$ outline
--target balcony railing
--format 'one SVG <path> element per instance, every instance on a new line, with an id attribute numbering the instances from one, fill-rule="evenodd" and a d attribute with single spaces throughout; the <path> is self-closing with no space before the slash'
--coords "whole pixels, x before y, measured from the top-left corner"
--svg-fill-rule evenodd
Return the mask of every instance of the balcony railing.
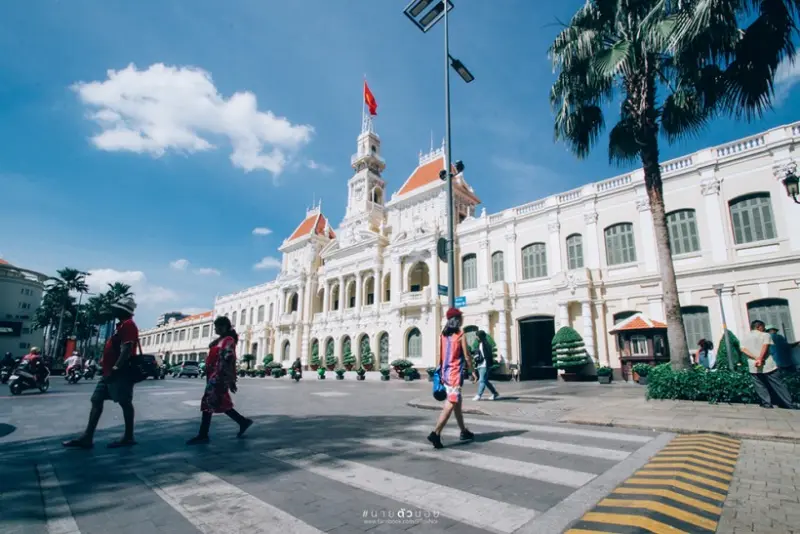
<path id="1" fill-rule="evenodd" d="M 430 287 L 426 287 L 420 291 L 416 291 L 408 292 L 404 293 L 401 300 L 404 305 L 422 305 L 428 303 L 430 299 Z"/>

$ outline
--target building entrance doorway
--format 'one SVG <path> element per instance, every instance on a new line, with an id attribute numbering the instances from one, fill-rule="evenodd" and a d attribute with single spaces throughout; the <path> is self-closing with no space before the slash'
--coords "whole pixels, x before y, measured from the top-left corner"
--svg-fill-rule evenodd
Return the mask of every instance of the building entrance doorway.
<path id="1" fill-rule="evenodd" d="M 520 358 L 520 380 L 534 380 L 557 379 L 557 369 L 553 366 L 551 345 L 555 332 L 555 322 L 553 316 L 533 316 L 519 320 Z"/>

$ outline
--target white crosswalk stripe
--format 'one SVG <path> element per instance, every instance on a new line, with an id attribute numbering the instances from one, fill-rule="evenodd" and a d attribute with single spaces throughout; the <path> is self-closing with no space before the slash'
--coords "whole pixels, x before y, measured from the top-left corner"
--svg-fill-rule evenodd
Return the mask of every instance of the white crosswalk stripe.
<path id="1" fill-rule="evenodd" d="M 505 436 L 491 439 L 491 444 L 498 444 L 509 445 L 522 448 L 534 449 L 611 460 L 623 460 L 629 456 L 629 452 L 598 447 L 578 445 L 568 443 L 528 438 L 517 436 Z M 421 425 L 409 427 L 409 430 L 420 432 L 429 432 L 431 428 Z M 456 429 L 446 429 L 442 433 L 446 436 L 458 437 L 461 433 Z"/>
<path id="2" fill-rule="evenodd" d="M 67 501 L 62 491 L 60 482 L 52 465 L 48 464 L 40 464 L 36 466 L 45 514 L 48 534 L 81 534 Z"/>
<path id="3" fill-rule="evenodd" d="M 358 442 L 367 445 L 458 464 L 470 467 L 477 467 L 501 473 L 577 488 L 581 487 L 597 476 L 593 474 L 567 469 L 476 453 L 451 448 L 444 454 L 431 450 L 426 446 L 426 450 L 421 450 L 423 444 L 419 443 L 389 439 L 365 439 Z"/>
<path id="4" fill-rule="evenodd" d="M 577 428 L 572 428 L 544 425 L 538 425 L 518 423 L 504 421 L 486 420 L 482 420 L 474 421 L 476 425 L 499 428 L 506 430 L 519 430 L 569 436 L 584 437 L 596 439 L 627 442 L 634 443 L 646 443 L 651 441 L 653 437 L 602 431 L 588 430 Z"/>
<path id="5" fill-rule="evenodd" d="M 289 464 L 293 466 L 350 486 L 396 500 L 421 509 L 439 513 L 455 520 L 494 532 L 510 534 L 534 518 L 536 511 L 504 503 L 456 489 L 350 461 L 336 458 L 325 454 L 303 449 L 280 449 L 263 455 Z"/>

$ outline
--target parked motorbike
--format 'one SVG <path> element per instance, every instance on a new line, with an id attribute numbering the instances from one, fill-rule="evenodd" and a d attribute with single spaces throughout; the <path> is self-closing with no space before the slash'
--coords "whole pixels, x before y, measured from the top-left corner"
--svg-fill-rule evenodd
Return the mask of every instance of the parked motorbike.
<path id="1" fill-rule="evenodd" d="M 28 366 L 19 366 L 9 378 L 9 387 L 12 395 L 19 395 L 24 391 L 30 389 L 38 389 L 43 393 L 48 392 L 50 385 L 50 372 L 48 368 L 44 366 L 43 373 L 43 377 L 40 382 Z"/>
<path id="2" fill-rule="evenodd" d="M 294 382 L 299 382 L 302 376 L 302 372 L 295 370 L 297 369 L 293 369 L 292 368 L 290 377 L 296 381 Z"/>
<path id="3" fill-rule="evenodd" d="M 76 384 L 83 376 L 80 370 L 81 369 L 71 368 L 67 374 L 66 372 L 65 378 L 69 384 Z"/>

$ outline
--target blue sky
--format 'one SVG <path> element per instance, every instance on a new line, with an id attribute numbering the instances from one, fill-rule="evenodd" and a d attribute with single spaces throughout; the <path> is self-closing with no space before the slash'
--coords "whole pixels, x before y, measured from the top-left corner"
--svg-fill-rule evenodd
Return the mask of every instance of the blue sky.
<path id="1" fill-rule="evenodd" d="M 274 2 L 250 0 L 222 3 L 215 0 L 31 0 L 0 3 L 0 195 L 7 201 L 0 213 L 0 256 L 15 264 L 50 273 L 65 265 L 96 272 L 93 284 L 117 279 L 132 283 L 140 300 L 139 323 L 148 327 L 162 311 L 211 309 L 214 296 L 273 279 L 276 271 L 268 258 L 265 270 L 254 267 L 265 258 L 278 257 L 277 249 L 303 217 L 314 198 L 323 200 L 323 210 L 336 226 L 344 214 L 349 163 L 359 129 L 362 81 L 365 74 L 379 104 L 376 128 L 382 139 L 388 187 L 395 192 L 415 167 L 419 151 L 442 141 L 444 125 L 441 26 L 423 35 L 401 14 L 406 0 L 314 0 Z M 545 52 L 557 32 L 556 19 L 567 20 L 582 1 L 555 2 L 459 0 L 451 18 L 451 50 L 477 77 L 470 86 L 453 77 L 453 151 L 467 166 L 466 176 L 490 213 L 625 171 L 608 165 L 604 140 L 588 160 L 580 161 L 552 140 L 552 117 L 547 97 L 553 74 Z M 711 125 L 701 138 L 661 148 L 664 159 L 798 119 L 797 65 L 783 70 L 780 105 L 763 119 L 751 124 L 722 120 Z M 255 228 L 269 228 L 268 235 L 252 235 Z M 150 138 L 134 133 L 142 127 Z"/>

